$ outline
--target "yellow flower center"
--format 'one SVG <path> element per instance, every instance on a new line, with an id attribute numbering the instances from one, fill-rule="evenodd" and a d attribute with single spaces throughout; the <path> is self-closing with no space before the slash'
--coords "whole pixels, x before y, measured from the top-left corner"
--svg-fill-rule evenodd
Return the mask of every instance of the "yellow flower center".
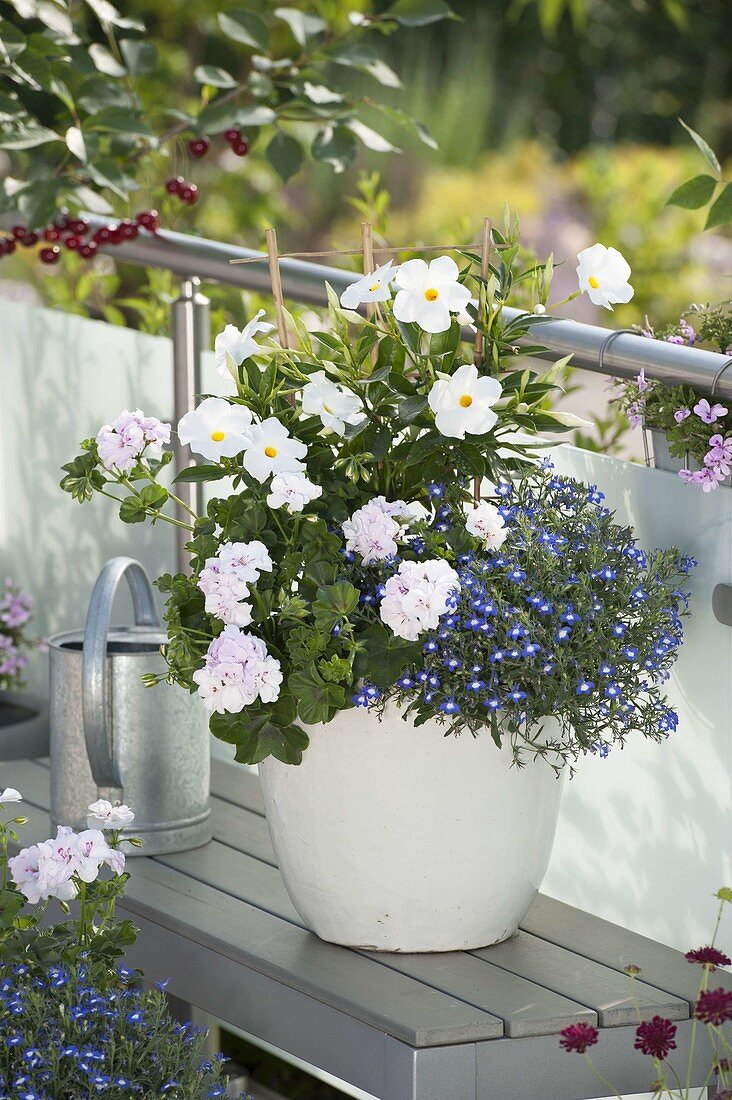
<path id="1" fill-rule="evenodd" d="M 594 276 L 590 276 L 588 280 L 589 286 L 596 290 L 599 286 L 599 280 Z"/>
<path id="2" fill-rule="evenodd" d="M 217 430 L 211 433 L 211 440 L 215 442 L 222 442 L 225 438 L 225 431 Z"/>
<path id="3" fill-rule="evenodd" d="M 473 397 L 469 394 L 463 394 L 459 399 L 459 403 L 461 407 L 466 408 L 470 407 L 473 402 Z"/>
<path id="4" fill-rule="evenodd" d="M 379 290 L 380 286 L 381 285 L 377 282 L 369 286 L 369 291 L 371 292 L 375 292 Z"/>
<path id="5" fill-rule="evenodd" d="M 278 452 L 276 448 L 272 446 L 268 446 L 264 448 L 264 453 L 268 458 L 272 458 L 276 457 Z"/>
<path id="6" fill-rule="evenodd" d="M 425 291 L 424 296 L 426 300 L 432 302 L 438 299 L 439 293 L 436 288 L 429 288 Z"/>

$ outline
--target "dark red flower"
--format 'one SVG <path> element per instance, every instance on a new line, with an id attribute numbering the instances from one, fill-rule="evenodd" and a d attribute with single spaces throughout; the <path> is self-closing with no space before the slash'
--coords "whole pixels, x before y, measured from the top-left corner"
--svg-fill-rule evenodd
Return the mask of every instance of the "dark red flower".
<path id="1" fill-rule="evenodd" d="M 596 1044 L 598 1040 L 598 1029 L 586 1023 L 577 1023 L 564 1028 L 561 1032 L 560 1045 L 568 1052 L 584 1053 L 587 1048 Z"/>
<path id="2" fill-rule="evenodd" d="M 709 945 L 687 952 L 685 957 L 688 962 L 701 965 L 712 971 L 719 966 L 727 966 L 732 965 L 732 959 L 715 947 Z"/>
<path id="3" fill-rule="evenodd" d="M 670 1020 L 655 1015 L 651 1020 L 641 1023 L 636 1030 L 636 1039 L 633 1047 L 645 1054 L 662 1060 L 666 1058 L 670 1050 L 676 1049 L 675 1037 L 677 1028 Z"/>
<path id="4" fill-rule="evenodd" d="M 716 989 L 706 991 L 701 993 L 696 1003 L 694 1015 L 696 1019 L 704 1023 L 720 1026 L 727 1021 L 732 1020 L 732 992 L 721 987 Z"/>

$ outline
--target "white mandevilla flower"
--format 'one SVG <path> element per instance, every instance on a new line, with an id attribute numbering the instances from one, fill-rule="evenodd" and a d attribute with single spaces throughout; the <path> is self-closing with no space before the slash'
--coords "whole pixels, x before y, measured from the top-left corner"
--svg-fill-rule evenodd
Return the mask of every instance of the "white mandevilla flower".
<path id="1" fill-rule="evenodd" d="M 397 572 L 385 582 L 385 593 L 380 606 L 380 617 L 395 635 L 413 642 L 425 631 L 434 629 L 438 626 L 440 617 L 448 610 L 452 596 L 460 586 L 458 573 L 442 558 L 423 562 L 402 562 Z"/>
<path id="2" fill-rule="evenodd" d="M 248 444 L 252 425 L 252 413 L 246 406 L 232 404 L 223 398 L 207 398 L 194 410 L 185 414 L 178 424 L 178 433 L 181 443 L 189 445 L 192 451 L 212 461 L 219 461 L 224 457 L 233 457 L 242 452 Z"/>
<path id="3" fill-rule="evenodd" d="M 134 812 L 125 804 L 114 804 L 104 799 L 99 799 L 88 807 L 87 825 L 89 829 L 122 829 L 134 821 Z"/>
<path id="4" fill-rule="evenodd" d="M 409 260 L 400 266 L 395 277 L 395 284 L 398 289 L 393 306 L 393 312 L 396 319 L 407 323 L 416 322 L 425 332 L 436 333 L 446 331 L 450 326 L 452 313 L 459 314 L 464 311 L 471 297 L 469 289 L 458 282 L 459 270 L 456 263 L 449 257 L 445 256 L 432 260 L 429 264 L 419 259 Z"/>
<path id="5" fill-rule="evenodd" d="M 307 446 L 300 441 L 291 437 L 283 424 L 276 417 L 272 417 L 253 427 L 250 431 L 242 461 L 244 467 L 251 476 L 263 484 L 272 474 L 283 473 L 302 472 L 304 468 L 302 460 L 307 453 Z"/>
<path id="6" fill-rule="evenodd" d="M 578 254 L 577 272 L 580 290 L 587 293 L 593 304 L 602 306 L 612 311 L 612 304 L 627 303 L 632 299 L 634 291 L 629 282 L 631 268 L 621 253 L 612 247 L 608 248 L 600 243 L 596 243 Z"/>
<path id="7" fill-rule="evenodd" d="M 487 501 L 481 501 L 468 512 L 466 519 L 466 528 L 469 532 L 482 540 L 488 549 L 497 550 L 503 545 L 508 533 L 504 519 L 496 507 Z"/>
<path id="8" fill-rule="evenodd" d="M 0 804 L 22 801 L 22 796 L 15 788 L 5 788 L 0 795 Z"/>
<path id="9" fill-rule="evenodd" d="M 303 413 L 319 416 L 324 426 L 340 436 L 344 436 L 346 424 L 355 425 L 364 419 L 362 400 L 358 396 L 327 377 L 324 371 L 318 371 L 310 376 L 310 380 L 303 388 L 301 398 Z"/>
<path id="10" fill-rule="evenodd" d="M 501 397 L 502 387 L 495 378 L 488 376 L 479 376 L 476 366 L 464 363 L 452 376 L 435 381 L 428 396 L 429 405 L 435 415 L 436 427 L 441 434 L 447 437 L 465 439 L 465 433 L 480 435 L 490 430 L 498 418 L 492 407 Z"/>
<path id="11" fill-rule="evenodd" d="M 343 307 L 349 309 L 355 309 L 363 303 L 387 301 L 391 295 L 391 283 L 400 268 L 393 268 L 393 261 L 389 260 L 386 264 L 376 268 L 374 272 L 363 276 L 348 286 L 341 296 L 340 301 Z"/>
<path id="12" fill-rule="evenodd" d="M 271 323 L 260 321 L 265 314 L 265 309 L 260 309 L 241 331 L 231 324 L 226 325 L 223 331 L 217 335 L 214 346 L 215 354 L 215 365 L 219 374 L 224 377 L 229 373 L 236 373 L 231 370 L 230 359 L 238 367 L 244 360 L 257 354 L 260 350 L 260 346 L 254 338 L 259 333 L 265 334 L 271 332 L 274 327 Z"/>
<path id="13" fill-rule="evenodd" d="M 306 477 L 298 473 L 283 473 L 274 475 L 271 482 L 267 503 L 270 508 L 285 507 L 290 513 L 301 512 L 308 503 L 322 495 L 322 487 L 315 484 Z"/>
<path id="14" fill-rule="evenodd" d="M 208 712 L 237 713 L 260 698 L 264 702 L 274 702 L 278 697 L 283 677 L 279 661 L 270 656 L 263 641 L 250 633 L 244 633 L 235 626 L 227 625 L 222 633 L 210 643 L 206 657 L 205 666 L 194 673 L 192 678 L 198 686 L 198 692 Z"/>

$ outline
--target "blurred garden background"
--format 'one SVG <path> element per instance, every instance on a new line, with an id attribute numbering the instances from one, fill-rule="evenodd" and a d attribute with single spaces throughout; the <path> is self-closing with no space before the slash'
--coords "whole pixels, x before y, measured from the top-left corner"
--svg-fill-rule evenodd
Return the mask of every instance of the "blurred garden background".
<path id="1" fill-rule="evenodd" d="M 705 211 L 665 205 L 677 186 L 706 169 L 703 157 L 678 120 L 682 118 L 714 147 L 724 167 L 732 152 L 732 67 L 725 30 L 726 0 L 512 0 L 456 0 L 453 19 L 437 19 L 445 4 L 404 1 L 405 18 L 395 33 L 385 33 L 379 72 L 339 63 L 334 83 L 360 100 L 367 120 L 375 86 L 387 112 L 372 110 L 375 131 L 343 156 L 343 172 L 310 158 L 284 183 L 267 154 L 268 128 L 244 133 L 252 148 L 243 157 L 221 142 L 200 159 L 190 155 L 185 140 L 172 141 L 146 162 L 127 201 L 113 200 L 116 217 L 131 216 L 142 207 L 156 207 L 163 226 L 259 248 L 267 225 L 276 224 L 283 251 L 349 247 L 359 243 L 359 220 L 368 215 L 378 234 L 394 244 L 469 243 L 486 215 L 501 223 L 505 203 L 520 216 L 524 246 L 542 259 L 552 252 L 556 262 L 554 302 L 575 289 L 576 252 L 597 240 L 614 243 L 632 264 L 635 298 L 612 317 L 616 326 L 673 323 L 690 303 L 729 299 L 732 245 L 728 226 L 704 231 Z M 238 1 L 129 0 L 123 16 L 144 27 L 145 49 L 156 50 L 149 63 L 136 62 L 136 81 L 161 113 L 196 112 L 221 87 L 201 87 L 200 66 L 240 76 L 242 40 L 220 32 L 227 12 L 241 13 Z M 67 251 L 54 267 L 39 265 L 34 249 L 19 249 L 0 263 L 0 294 L 166 335 L 175 277 L 163 272 L 145 272 L 99 254 L 91 263 Z M 348 0 L 317 0 L 295 6 L 337 31 L 382 8 Z M 0 2 L 4 28 L 17 22 L 47 30 L 49 4 Z M 214 287 L 214 325 L 242 318 L 242 301 L 237 291 Z M 607 416 L 600 381 L 584 378 L 578 410 Z M 198 201 L 189 207 L 162 188 L 171 174 L 180 173 L 198 186 Z M 609 323 L 585 297 L 562 308 L 565 315 L 600 324 Z M 432 137 L 423 140 L 389 120 L 388 109 L 418 118 Z M 595 444 L 629 453 L 610 421 L 593 433 Z M 281 117 L 280 132 L 298 138 L 308 124 Z M 13 179 L 13 152 L 0 152 L 0 177 Z M 274 7 L 263 0 L 249 0 L 247 11 L 267 15 Z M 91 35 L 105 38 L 94 20 L 100 0 L 90 5 Z M 291 28 L 283 19 L 276 32 L 286 50 Z"/>

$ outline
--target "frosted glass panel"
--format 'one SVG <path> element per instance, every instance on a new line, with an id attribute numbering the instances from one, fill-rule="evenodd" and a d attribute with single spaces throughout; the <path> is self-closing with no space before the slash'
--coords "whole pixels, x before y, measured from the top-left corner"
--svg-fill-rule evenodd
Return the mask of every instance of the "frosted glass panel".
<path id="1" fill-rule="evenodd" d="M 692 581 L 692 617 L 686 621 L 686 640 L 669 686 L 669 697 L 681 716 L 678 731 L 660 746 L 631 738 L 623 751 L 613 750 L 607 760 L 591 757 L 581 762 L 576 777 L 566 786 L 555 848 L 543 889 L 554 896 L 683 950 L 708 942 L 716 904 L 710 895 L 724 884 L 731 884 L 732 814 L 732 733 L 730 717 L 730 673 L 732 669 L 732 629 L 717 622 L 711 611 L 711 593 L 717 582 L 732 583 L 732 491 L 726 487 L 707 495 L 684 485 L 675 475 L 562 446 L 553 456 L 559 470 L 600 485 L 621 522 L 633 524 L 644 548 L 674 544 L 700 561 Z M 732 928 L 728 920 L 726 930 L 728 948 L 732 942 Z"/>

